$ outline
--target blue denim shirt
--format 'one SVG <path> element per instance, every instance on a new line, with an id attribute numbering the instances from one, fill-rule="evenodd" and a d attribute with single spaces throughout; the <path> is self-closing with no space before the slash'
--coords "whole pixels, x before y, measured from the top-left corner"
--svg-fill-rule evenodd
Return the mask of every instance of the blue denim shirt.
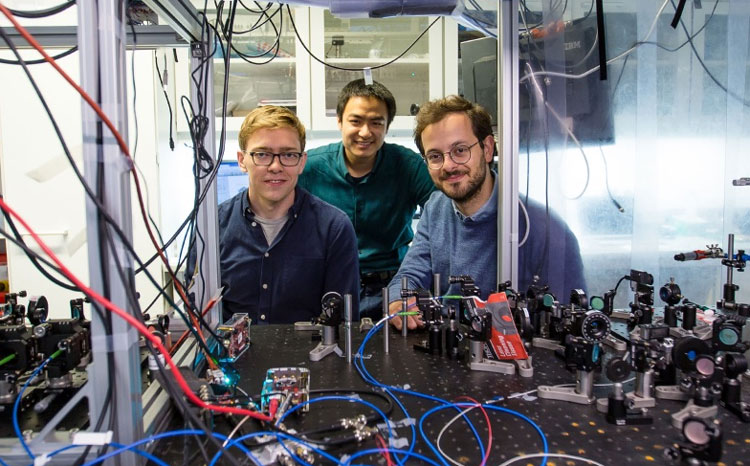
<path id="1" fill-rule="evenodd" d="M 260 224 L 256 222 L 249 204 L 247 190 L 241 192 L 221 204 L 218 210 L 221 280 L 224 287 L 223 308 L 225 320 L 234 313 L 248 313 L 254 324 L 291 323 L 321 315 L 321 297 L 328 291 L 352 294 L 354 319 L 358 319 L 359 275 L 356 237 L 350 221 L 343 212 L 298 187 L 295 190 L 295 201 L 289 212 L 289 219 L 272 243 L 268 244 Z"/>

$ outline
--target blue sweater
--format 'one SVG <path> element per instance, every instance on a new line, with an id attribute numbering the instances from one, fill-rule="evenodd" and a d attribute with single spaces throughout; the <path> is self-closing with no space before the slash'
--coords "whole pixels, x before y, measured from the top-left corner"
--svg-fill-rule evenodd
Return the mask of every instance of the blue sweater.
<path id="1" fill-rule="evenodd" d="M 400 299 L 401 277 L 408 277 L 410 288 L 432 289 L 433 273 L 441 273 L 440 288 L 444 294 L 458 294 L 458 285 L 449 286 L 449 276 L 454 275 L 470 275 L 479 287 L 483 300 L 497 288 L 497 176 L 491 198 L 471 217 L 464 216 L 455 206 L 452 200 L 439 191 L 433 193 L 426 205 L 413 242 L 398 272 L 389 285 L 390 302 Z M 549 218 L 549 247 L 545 247 L 547 240 L 547 213 L 545 207 L 530 200 L 527 206 L 532 227 L 527 241 L 519 250 L 519 284 L 513 284 L 514 288 L 524 293 L 535 275 L 540 276 L 542 284 L 549 284 L 552 292 L 563 302 L 567 302 L 571 288 L 585 288 L 582 263 L 577 240 L 565 223 L 551 211 Z M 520 219 L 520 238 L 524 236 L 527 226 L 521 214 Z"/>

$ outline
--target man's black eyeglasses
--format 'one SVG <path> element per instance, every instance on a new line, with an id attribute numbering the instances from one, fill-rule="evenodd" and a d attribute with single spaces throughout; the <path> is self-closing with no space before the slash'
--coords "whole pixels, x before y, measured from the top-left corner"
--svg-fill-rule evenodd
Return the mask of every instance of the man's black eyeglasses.
<path id="1" fill-rule="evenodd" d="M 281 165 L 289 167 L 298 165 L 302 157 L 302 152 L 287 152 L 277 153 L 258 151 L 242 151 L 244 155 L 249 155 L 253 161 L 254 164 L 258 166 L 270 166 L 273 162 L 274 157 L 278 157 Z"/>

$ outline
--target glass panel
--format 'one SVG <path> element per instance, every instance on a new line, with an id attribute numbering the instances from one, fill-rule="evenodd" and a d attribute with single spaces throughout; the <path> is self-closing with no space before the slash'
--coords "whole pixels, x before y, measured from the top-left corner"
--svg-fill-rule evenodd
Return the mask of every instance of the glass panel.
<path id="1" fill-rule="evenodd" d="M 271 104 L 285 106 L 296 111 L 296 85 L 295 34 L 288 16 L 287 9 L 270 3 L 267 9 L 249 10 L 238 5 L 233 31 L 227 102 L 227 117 L 242 117 L 258 106 Z M 221 115 L 225 74 L 223 57 L 224 53 L 219 47 L 215 56 L 214 93 L 217 117 Z M 223 15 L 225 22 L 228 15 L 224 11 Z M 214 20 L 209 12 L 208 17 Z"/>
<path id="2" fill-rule="evenodd" d="M 750 118 L 750 82 L 748 53 L 750 8 L 744 0 L 717 1 L 688 2 L 677 29 L 669 27 L 676 11 L 670 2 L 634 2 L 625 8 L 621 2 L 605 1 L 606 47 L 609 60 L 607 81 L 600 81 L 598 69 L 581 76 L 598 65 L 598 48 L 585 60 L 578 55 L 579 46 L 586 54 L 597 42 L 594 14 L 586 18 L 587 8 L 552 8 L 545 2 L 526 2 L 525 14 L 544 24 L 563 18 L 563 31 L 521 36 L 521 103 L 526 98 L 529 105 L 520 111 L 521 194 L 548 204 L 561 215 L 576 234 L 581 249 L 589 295 L 604 293 L 632 268 L 653 273 L 657 307 L 664 304 L 658 298 L 659 287 L 674 277 L 686 297 L 700 304 L 713 305 L 722 298 L 726 272 L 719 259 L 680 262 L 673 259 L 676 253 L 707 249 L 707 245 L 718 245 L 727 252 L 727 234 L 735 233 L 735 250 L 750 247 L 750 226 L 746 213 L 750 207 L 750 187 L 734 187 L 731 180 L 750 175 L 750 159 L 746 154 L 747 125 Z M 740 285 L 736 301 L 750 302 L 750 276 L 734 272 L 734 282 Z M 616 307 L 623 308 L 633 299 L 625 282 L 617 294 Z"/>
<path id="3" fill-rule="evenodd" d="M 386 63 L 401 54 L 429 24 L 429 19 L 424 17 L 400 17 L 380 19 L 354 18 L 343 19 L 332 16 L 329 11 L 325 11 L 324 21 L 325 33 L 325 55 L 327 63 L 344 68 L 357 68 L 372 67 Z M 393 93 L 397 103 L 397 115 L 410 115 L 410 104 L 420 104 L 429 99 L 429 91 L 428 34 L 424 34 L 405 55 L 386 67 L 373 70 L 373 79 L 382 83 Z M 346 71 L 325 67 L 326 116 L 336 116 L 336 106 L 339 93 L 343 86 L 350 81 L 364 76 L 362 71 Z"/>

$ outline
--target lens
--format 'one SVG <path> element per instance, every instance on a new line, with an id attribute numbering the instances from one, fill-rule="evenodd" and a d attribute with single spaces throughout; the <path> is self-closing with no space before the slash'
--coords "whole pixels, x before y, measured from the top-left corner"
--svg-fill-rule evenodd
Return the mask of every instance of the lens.
<path id="1" fill-rule="evenodd" d="M 594 310 L 601 311 L 604 307 L 604 301 L 601 297 L 595 296 L 593 297 L 592 297 L 590 302 L 591 306 Z"/>
<path id="2" fill-rule="evenodd" d="M 697 445 L 704 445 L 709 442 L 710 438 L 707 432 L 706 426 L 701 420 L 695 419 L 688 419 L 683 426 L 683 436 L 690 442 Z"/>
<path id="3" fill-rule="evenodd" d="M 699 356 L 696 360 L 695 365 L 696 371 L 700 374 L 707 377 L 712 376 L 715 370 L 715 363 L 712 357 L 706 356 Z"/>
<path id="4" fill-rule="evenodd" d="M 739 340 L 739 336 L 734 328 L 724 328 L 719 331 L 719 339 L 721 343 L 728 346 L 732 346 L 736 344 Z"/>
<path id="5" fill-rule="evenodd" d="M 611 325 L 608 317 L 600 311 L 588 311 L 582 321 L 580 327 L 581 336 L 588 342 L 599 342 L 605 339 L 609 333 Z"/>

